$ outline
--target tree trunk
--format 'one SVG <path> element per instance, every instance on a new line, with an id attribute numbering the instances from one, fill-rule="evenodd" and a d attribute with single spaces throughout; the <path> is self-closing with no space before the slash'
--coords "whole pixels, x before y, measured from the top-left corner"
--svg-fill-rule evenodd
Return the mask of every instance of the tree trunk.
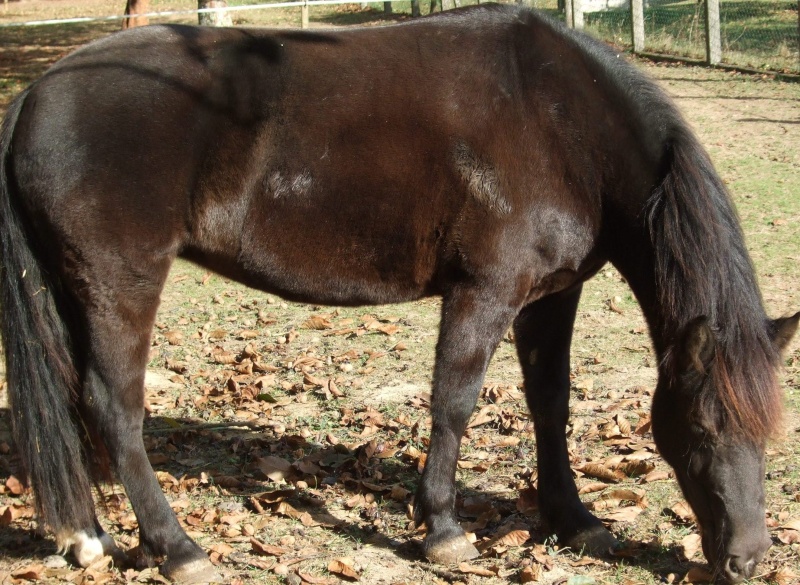
<path id="1" fill-rule="evenodd" d="M 124 14 L 132 16 L 123 20 L 122 28 L 125 29 L 141 26 L 149 25 L 149 18 L 145 16 L 137 16 L 139 15 L 148 13 L 150 10 L 150 0 L 127 0 L 127 2 Z"/>
<path id="2" fill-rule="evenodd" d="M 222 10 L 213 12 L 201 13 L 198 16 L 200 25 L 221 27 L 226 26 L 232 26 L 232 19 L 228 10 Z M 211 8 L 227 8 L 228 5 L 226 0 L 198 0 L 198 9 Z"/>

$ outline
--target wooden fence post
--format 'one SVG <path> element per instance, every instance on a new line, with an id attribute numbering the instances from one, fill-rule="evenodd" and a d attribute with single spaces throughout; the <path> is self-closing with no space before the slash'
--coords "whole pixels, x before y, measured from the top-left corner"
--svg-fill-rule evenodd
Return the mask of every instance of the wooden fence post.
<path id="1" fill-rule="evenodd" d="M 633 49 L 636 54 L 644 51 L 645 45 L 644 9 L 644 0 L 631 0 L 632 41 L 633 45 Z"/>
<path id="2" fill-rule="evenodd" d="M 580 30 L 584 30 L 584 14 L 582 8 L 582 0 L 572 0 L 573 16 L 573 28 Z"/>
<path id="3" fill-rule="evenodd" d="M 421 15 L 420 4 L 420 0 L 411 0 L 411 13 L 412 17 L 420 17 Z"/>
<path id="4" fill-rule="evenodd" d="M 305 29 L 309 27 L 309 7 L 307 3 L 304 3 L 301 7 L 301 28 Z"/>
<path id="5" fill-rule="evenodd" d="M 719 0 L 705 0 L 706 54 L 707 63 L 713 65 L 721 62 L 721 46 L 720 23 Z"/>
<path id="6" fill-rule="evenodd" d="M 566 26 L 569 28 L 574 28 L 573 0 L 565 0 L 565 8 Z"/>

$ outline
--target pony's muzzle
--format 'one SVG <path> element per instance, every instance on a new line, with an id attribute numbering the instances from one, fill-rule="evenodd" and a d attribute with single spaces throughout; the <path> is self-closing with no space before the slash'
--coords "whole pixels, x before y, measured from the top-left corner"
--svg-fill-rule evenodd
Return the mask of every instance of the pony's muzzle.
<path id="1" fill-rule="evenodd" d="M 755 573 L 756 567 L 763 558 L 771 543 L 770 538 L 766 537 L 752 550 L 747 552 L 743 551 L 731 554 L 726 557 L 721 564 L 721 570 L 726 582 L 733 584 L 742 582 L 743 580 L 751 578 Z"/>

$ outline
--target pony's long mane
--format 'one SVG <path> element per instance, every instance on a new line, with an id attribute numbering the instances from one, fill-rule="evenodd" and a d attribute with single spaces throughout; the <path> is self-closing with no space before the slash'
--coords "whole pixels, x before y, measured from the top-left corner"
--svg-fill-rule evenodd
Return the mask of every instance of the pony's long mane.
<path id="1" fill-rule="evenodd" d="M 767 319 L 753 268 L 731 197 L 706 153 L 672 101 L 657 85 L 604 44 L 551 22 L 550 26 L 579 47 L 596 76 L 619 103 L 624 103 L 630 120 L 634 119 L 642 148 L 650 149 L 649 155 L 659 158 L 663 179 L 647 200 L 642 216 L 643 228 L 648 231 L 653 248 L 658 318 L 652 321 L 653 334 L 668 344 L 676 340 L 681 329 L 692 319 L 705 315 L 717 335 L 717 347 L 710 374 L 714 382 L 698 398 L 696 406 L 703 420 L 714 421 L 719 429 L 760 442 L 776 434 L 781 427 L 783 400 L 776 377 L 779 354 L 769 337 Z M 677 375 L 672 353 L 667 349 L 663 366 L 670 375 Z"/>
<path id="2" fill-rule="evenodd" d="M 782 398 L 775 375 L 779 355 L 769 336 L 766 316 L 753 268 L 731 198 L 705 151 L 684 123 L 680 122 L 673 130 L 668 152 L 668 174 L 647 202 L 646 219 L 655 253 L 655 269 L 662 322 L 680 328 L 690 319 L 703 315 L 708 318 L 717 338 L 716 354 L 710 372 L 716 392 L 706 391 L 698 396 L 696 405 L 703 420 L 716 422 L 717 428 L 761 442 L 775 434 L 780 427 L 782 411 Z M 663 334 L 674 337 L 677 332 L 666 330 Z M 668 353 L 666 362 L 673 361 Z"/>

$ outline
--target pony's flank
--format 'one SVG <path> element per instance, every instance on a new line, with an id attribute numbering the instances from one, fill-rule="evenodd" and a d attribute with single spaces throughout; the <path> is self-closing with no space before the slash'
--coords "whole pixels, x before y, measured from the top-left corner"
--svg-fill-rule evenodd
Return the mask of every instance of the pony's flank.
<path id="1" fill-rule="evenodd" d="M 716 335 L 717 347 L 710 374 L 718 393 L 700 395 L 697 404 L 705 420 L 715 421 L 727 430 L 761 443 L 780 429 L 782 398 L 774 372 L 780 356 L 769 338 L 766 326 L 767 319 L 753 269 L 730 195 L 712 165 L 706 153 L 689 130 L 682 126 L 675 131 L 669 147 L 670 170 L 648 203 L 647 220 L 654 248 L 656 278 L 662 314 L 661 333 L 665 339 L 675 338 L 680 328 L 693 317 L 706 316 Z"/>

